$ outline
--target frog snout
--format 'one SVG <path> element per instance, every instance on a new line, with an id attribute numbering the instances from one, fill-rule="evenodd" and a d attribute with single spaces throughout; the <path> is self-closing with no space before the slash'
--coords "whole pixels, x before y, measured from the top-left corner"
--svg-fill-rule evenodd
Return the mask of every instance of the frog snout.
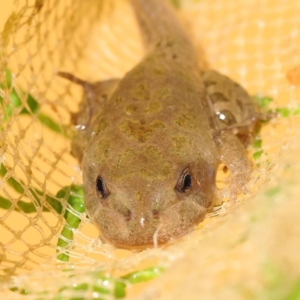
<path id="1" fill-rule="evenodd" d="M 152 219 L 155 220 L 159 220 L 161 213 L 157 210 L 153 210 L 149 212 L 137 212 L 134 210 L 128 210 L 127 212 L 123 214 L 124 219 L 128 222 L 131 222 L 135 220 L 140 223 L 143 224 L 147 221 Z"/>
<path id="2" fill-rule="evenodd" d="M 198 205 L 192 201 L 181 201 L 170 206 L 164 207 L 160 210 L 148 208 L 144 205 L 144 209 L 138 205 L 130 209 L 124 210 L 121 212 L 116 209 L 102 208 L 95 214 L 93 220 L 98 224 L 102 237 L 106 240 L 122 248 L 145 248 L 150 247 L 156 244 L 160 245 L 184 235 L 192 229 L 205 215 L 206 209 Z"/>
<path id="3" fill-rule="evenodd" d="M 142 189 L 134 192 L 118 195 L 118 197 L 114 197 L 110 203 L 110 208 L 120 215 L 122 218 L 128 225 L 136 223 L 136 226 L 142 226 L 144 227 L 151 223 L 157 223 L 166 207 L 168 206 L 168 202 L 163 199 L 158 199 L 149 193 L 145 193 Z"/>

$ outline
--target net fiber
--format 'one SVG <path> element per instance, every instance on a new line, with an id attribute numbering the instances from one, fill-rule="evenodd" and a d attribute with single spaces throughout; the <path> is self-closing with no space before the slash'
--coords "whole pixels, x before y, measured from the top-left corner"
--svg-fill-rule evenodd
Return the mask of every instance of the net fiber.
<path id="1" fill-rule="evenodd" d="M 132 286 L 130 280 L 122 279 L 120 284 L 126 284 L 127 297 L 139 299 L 200 299 L 244 299 L 300 299 L 300 267 L 300 226 L 297 221 L 300 208 L 297 188 L 300 183 L 298 154 L 300 149 L 299 128 L 299 70 L 291 71 L 300 64 L 300 2 L 296 0 L 264 0 L 224 1 L 192 0 L 172 1 L 199 52 L 199 58 L 213 68 L 228 75 L 246 88 L 250 94 L 266 95 L 269 109 L 278 110 L 279 116 L 264 126 L 260 134 L 261 140 L 248 150 L 254 165 L 252 177 L 248 185 L 249 194 L 240 196 L 235 204 L 226 201 L 192 233 L 168 248 L 149 249 L 138 253 L 114 248 L 99 241 L 97 230 L 89 221 L 85 213 L 79 214 L 67 201 L 71 193 L 80 193 L 65 187 L 82 185 L 80 166 L 70 153 L 71 119 L 82 98 L 82 89 L 57 76 L 57 71 L 66 71 L 88 81 L 96 81 L 122 76 L 143 57 L 142 43 L 133 13 L 125 0 L 56 1 L 52 0 L 14 0 L 12 8 L 4 0 L 0 0 L 0 7 L 6 9 L 8 17 L 0 37 L 0 97 L 1 101 L 0 146 L 0 299 L 114 299 L 117 282 L 108 280 L 146 267 L 161 266 L 166 270 L 160 279 Z M 75 214 L 81 222 L 72 232 L 74 239 L 70 241 L 60 234 L 68 214 Z M 57 252 L 68 254 L 70 263 L 57 262 Z M 59 237 L 67 243 L 66 248 L 56 247 Z M 226 188 L 219 193 L 225 198 L 228 192 Z M 95 284 L 108 290 L 95 289 Z"/>

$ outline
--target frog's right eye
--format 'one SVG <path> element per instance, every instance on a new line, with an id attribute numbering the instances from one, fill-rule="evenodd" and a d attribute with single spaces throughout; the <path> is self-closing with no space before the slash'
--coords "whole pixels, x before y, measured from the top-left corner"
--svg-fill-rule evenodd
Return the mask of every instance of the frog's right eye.
<path id="1" fill-rule="evenodd" d="M 105 199 L 109 194 L 109 192 L 106 186 L 102 177 L 100 176 L 98 176 L 96 182 L 96 189 L 97 193 L 101 198 Z"/>

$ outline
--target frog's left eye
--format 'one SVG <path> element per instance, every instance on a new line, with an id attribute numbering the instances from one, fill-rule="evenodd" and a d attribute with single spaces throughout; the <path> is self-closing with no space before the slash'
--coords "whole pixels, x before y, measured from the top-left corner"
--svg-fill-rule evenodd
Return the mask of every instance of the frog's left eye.
<path id="1" fill-rule="evenodd" d="M 100 176 L 98 176 L 96 182 L 96 189 L 97 193 L 100 197 L 104 199 L 105 198 L 109 195 L 109 192 L 102 177 Z"/>
<path id="2" fill-rule="evenodd" d="M 232 125 L 237 123 L 235 118 L 232 113 L 228 110 L 223 110 L 218 112 L 217 111 L 217 115 L 220 121 L 221 121 L 227 125 Z"/>
<path id="3" fill-rule="evenodd" d="M 191 189 L 192 185 L 192 177 L 189 171 L 189 169 L 185 169 L 181 174 L 177 183 L 176 187 L 177 191 L 182 192 L 180 193 L 185 193 L 189 191 Z"/>

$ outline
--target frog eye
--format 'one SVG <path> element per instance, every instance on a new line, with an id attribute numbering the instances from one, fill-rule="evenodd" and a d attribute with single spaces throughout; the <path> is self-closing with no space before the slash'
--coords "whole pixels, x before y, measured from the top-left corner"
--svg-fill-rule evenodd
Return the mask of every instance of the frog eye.
<path id="1" fill-rule="evenodd" d="M 109 194 L 109 192 L 104 182 L 102 177 L 100 176 L 98 176 L 96 182 L 96 189 L 97 193 L 101 198 L 105 199 Z"/>
<path id="2" fill-rule="evenodd" d="M 220 121 L 221 121 L 227 125 L 232 125 L 237 123 L 235 118 L 232 113 L 228 110 L 223 110 L 221 111 L 220 111 L 216 113 Z"/>
<path id="3" fill-rule="evenodd" d="M 178 181 L 176 186 L 176 190 L 182 193 L 186 193 L 187 192 L 191 189 L 192 185 L 192 177 L 190 173 L 189 175 L 189 169 L 185 169 L 181 174 Z"/>

